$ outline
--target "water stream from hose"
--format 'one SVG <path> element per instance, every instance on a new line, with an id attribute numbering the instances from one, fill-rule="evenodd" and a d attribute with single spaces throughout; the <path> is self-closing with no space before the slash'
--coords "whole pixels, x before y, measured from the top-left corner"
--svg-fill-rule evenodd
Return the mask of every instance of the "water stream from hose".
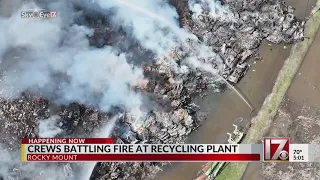
<path id="1" fill-rule="evenodd" d="M 107 138 L 111 136 L 112 131 L 119 116 L 113 116 L 100 131 L 96 137 L 97 138 Z M 89 180 L 91 176 L 97 162 L 87 162 L 82 168 L 84 173 L 83 174 L 81 179 L 84 180 Z"/>

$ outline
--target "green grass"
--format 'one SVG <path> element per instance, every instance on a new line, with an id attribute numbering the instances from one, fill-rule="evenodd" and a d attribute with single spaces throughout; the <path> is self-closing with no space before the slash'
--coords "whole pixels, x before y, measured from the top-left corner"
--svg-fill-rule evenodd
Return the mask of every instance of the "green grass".
<path id="1" fill-rule="evenodd" d="M 319 28 L 320 22 L 320 11 L 317 11 L 309 21 L 307 22 L 305 30 L 305 37 L 309 37 L 302 42 L 297 43 L 292 47 L 291 52 L 284 65 L 280 71 L 273 89 L 271 94 L 267 96 L 257 116 L 252 119 L 252 124 L 246 136 L 242 142 L 244 144 L 253 144 L 261 142 L 264 135 L 270 127 L 273 120 L 284 97 L 302 62 L 308 51 L 308 49 L 312 43 L 316 35 Z M 247 167 L 248 163 L 230 163 L 221 173 L 215 180 L 240 180 Z M 314 8 L 319 9 L 320 5 Z"/>

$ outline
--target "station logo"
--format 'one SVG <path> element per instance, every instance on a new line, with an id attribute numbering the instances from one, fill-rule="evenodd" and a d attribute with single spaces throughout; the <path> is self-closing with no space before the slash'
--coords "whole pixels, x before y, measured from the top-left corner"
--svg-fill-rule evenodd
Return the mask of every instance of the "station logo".
<path id="1" fill-rule="evenodd" d="M 264 138 L 264 161 L 285 161 L 289 161 L 289 149 L 290 139 L 288 138 Z"/>
<path id="2" fill-rule="evenodd" d="M 22 11 L 21 12 L 21 18 L 25 18 L 38 19 L 53 18 L 57 17 L 57 12 L 53 11 L 48 11 L 44 9 L 28 9 L 30 10 Z"/>

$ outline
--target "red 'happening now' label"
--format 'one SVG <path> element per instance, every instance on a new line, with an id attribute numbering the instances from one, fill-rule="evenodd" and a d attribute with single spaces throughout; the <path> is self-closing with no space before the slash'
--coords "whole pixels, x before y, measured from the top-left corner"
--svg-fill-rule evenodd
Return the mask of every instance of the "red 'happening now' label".
<path id="1" fill-rule="evenodd" d="M 21 140 L 21 144 L 112 144 L 116 141 L 114 139 L 110 138 L 24 138 Z"/>

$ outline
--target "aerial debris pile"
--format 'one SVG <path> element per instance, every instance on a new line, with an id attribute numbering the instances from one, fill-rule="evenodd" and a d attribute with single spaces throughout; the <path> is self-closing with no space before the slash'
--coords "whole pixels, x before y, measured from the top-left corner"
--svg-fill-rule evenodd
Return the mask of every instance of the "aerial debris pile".
<path id="1" fill-rule="evenodd" d="M 0 140 L 1 143 L 6 143 L 11 150 L 19 146 L 20 139 L 24 137 L 36 137 L 36 133 L 35 133 L 38 120 L 42 119 L 46 119 L 50 116 L 48 106 L 48 102 L 40 97 L 35 98 L 30 95 L 23 94 L 20 99 L 16 99 L 11 101 L 7 100 L 0 99 L 0 119 L 2 119 L 0 122 L 0 129 L 1 133 Z"/>
<path id="2" fill-rule="evenodd" d="M 283 0 L 264 1 L 260 0 L 223 0 L 224 5 L 227 10 L 224 11 L 217 16 L 213 14 L 215 12 L 207 11 L 205 5 L 201 14 L 195 11 L 190 13 L 186 10 L 180 9 L 184 17 L 188 17 L 181 21 L 182 26 L 195 35 L 207 45 L 213 48 L 213 51 L 219 54 L 224 61 L 223 77 L 233 83 L 237 83 L 245 73 L 248 66 L 247 62 L 250 57 L 254 57 L 260 59 L 258 52 L 259 45 L 260 45 L 263 39 L 275 44 L 284 43 L 288 44 L 293 42 L 300 41 L 304 39 L 303 31 L 305 22 L 301 22 L 296 19 L 293 13 L 294 9 L 291 7 L 286 5 Z M 215 11 L 219 11 L 218 7 Z"/>
<path id="3" fill-rule="evenodd" d="M 21 137 L 39 137 L 38 130 L 38 124 L 46 120 L 50 117 L 57 116 L 61 117 L 54 125 L 63 131 L 56 134 L 56 137 L 91 137 L 113 116 L 120 113 L 124 113 L 124 115 L 120 116 L 114 130 L 113 137 L 117 137 L 117 143 L 183 143 L 188 134 L 199 125 L 199 121 L 205 118 L 205 116 L 196 112 L 200 109 L 196 105 L 191 102 L 188 92 L 184 92 L 182 97 L 182 91 L 187 91 L 184 87 L 178 88 L 172 84 L 166 86 L 155 80 L 154 82 L 159 91 L 155 95 L 159 102 L 169 101 L 168 105 L 174 104 L 168 112 L 161 108 L 150 111 L 147 115 L 137 119 L 130 114 L 116 108 L 111 112 L 105 113 L 74 103 L 66 106 L 56 107 L 48 101 L 42 98 L 25 94 L 19 99 L 11 101 L 1 101 L 2 112 L 1 117 L 2 118 L 1 125 L 3 132 L 0 141 L 12 149 L 18 149 Z M 127 179 L 131 177 L 134 172 L 143 178 L 147 178 L 154 175 L 164 163 L 131 163 L 133 166 L 128 166 L 129 163 L 99 163 L 100 167 L 95 169 L 94 176 L 103 177 L 108 177 L 108 179 L 116 179 L 122 177 Z M 12 162 L 16 173 L 10 175 L 10 177 L 20 179 L 23 175 L 25 170 L 24 165 L 16 164 Z M 53 167 L 62 169 L 66 166 L 70 167 L 66 176 L 76 170 L 81 168 L 81 164 L 61 164 L 59 165 L 52 163 Z M 40 168 L 39 172 L 46 172 L 46 168 Z M 42 177 L 40 174 L 36 176 Z"/>
<path id="4" fill-rule="evenodd" d="M 148 118 L 140 123 L 143 127 L 135 131 L 127 131 L 127 136 L 120 137 L 120 142 L 129 143 L 138 143 L 140 137 L 140 143 L 165 143 L 184 142 L 182 137 L 188 134 L 197 126 L 199 119 L 193 115 L 198 109 L 197 105 L 192 104 L 192 99 L 196 94 L 200 94 L 210 85 L 212 89 L 219 90 L 222 86 L 214 75 L 218 73 L 223 77 L 232 83 L 237 83 L 248 69 L 248 58 L 253 57 L 260 59 L 258 49 L 263 39 L 275 43 L 294 43 L 292 42 L 303 40 L 303 34 L 304 22 L 299 22 L 294 18 L 292 8 L 284 5 L 283 1 L 277 0 L 269 2 L 261 1 L 234 1 L 230 0 L 223 2 L 229 5 L 230 11 L 233 14 L 228 18 L 222 18 L 211 17 L 209 13 L 197 16 L 191 14 L 188 19 L 188 11 L 182 10 L 189 8 L 185 6 L 180 7 L 180 17 L 184 27 L 194 34 L 202 41 L 211 48 L 213 52 L 211 56 L 200 59 L 201 65 L 198 65 L 189 58 L 195 52 L 193 44 L 199 42 L 191 40 L 186 44 L 177 47 L 166 57 L 160 59 L 156 59 L 155 63 L 144 67 L 145 76 L 150 80 L 144 89 L 154 94 L 154 100 L 163 105 L 171 106 L 170 112 L 162 111 L 152 111 L 148 116 Z M 93 173 L 93 177 L 100 177 L 104 175 L 111 179 L 123 178 L 124 179 L 143 179 L 153 177 L 163 164 L 159 163 L 133 163 L 138 166 L 130 166 L 129 163 L 111 163 L 98 163 Z M 220 72 L 218 62 L 219 55 L 223 61 L 224 67 Z M 137 174 L 135 170 L 129 171 L 128 167 L 135 169 L 140 169 Z M 175 63 L 166 59 L 174 60 Z M 203 65 L 209 65 L 204 68 Z"/>
<path id="5" fill-rule="evenodd" d="M 166 143 L 183 143 L 188 134 L 200 125 L 198 123 L 206 118 L 205 113 L 199 112 L 199 107 L 192 102 L 193 98 L 198 94 L 203 92 L 207 88 L 206 84 L 207 80 L 203 73 L 193 71 L 181 74 L 181 79 L 171 77 L 170 74 L 173 73 L 159 70 L 157 65 L 153 64 L 145 67 L 145 75 L 149 80 L 148 84 L 145 90 L 153 95 L 152 99 L 163 107 L 150 111 L 146 116 L 141 119 L 134 119 L 128 112 L 120 118 L 114 130 L 114 135 L 118 138 L 117 143 L 153 143 L 157 144 Z M 109 179 L 117 179 L 121 178 L 126 179 L 147 179 L 155 176 L 156 172 L 158 172 L 165 163 L 156 162 L 154 163 L 107 163 L 103 162 L 97 164 L 92 174 L 92 179 L 96 179 L 98 177 L 106 177 Z"/>

